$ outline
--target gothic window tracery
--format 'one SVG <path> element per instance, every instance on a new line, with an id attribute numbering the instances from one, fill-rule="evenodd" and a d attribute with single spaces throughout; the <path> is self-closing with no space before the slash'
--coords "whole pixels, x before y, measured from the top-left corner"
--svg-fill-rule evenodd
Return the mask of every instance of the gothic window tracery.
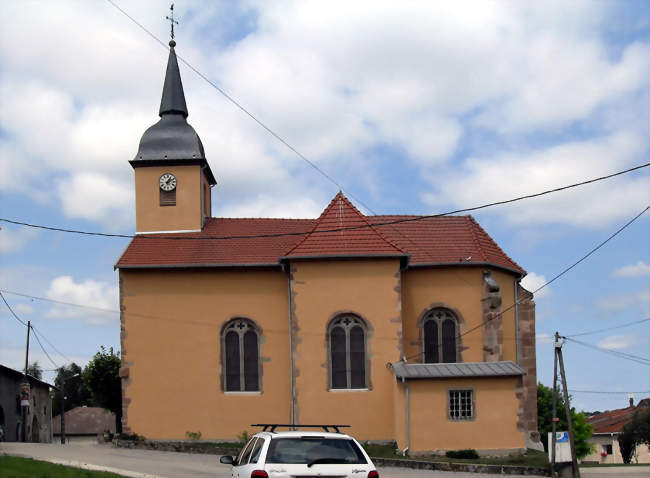
<path id="1" fill-rule="evenodd" d="M 430 311 L 424 318 L 422 324 L 422 329 L 424 360 L 425 363 L 450 363 L 458 361 L 457 354 L 457 334 L 458 322 L 456 317 L 450 310 L 443 308 L 437 308 Z"/>
<path id="2" fill-rule="evenodd" d="M 366 342 L 367 328 L 365 323 L 357 316 L 347 314 L 336 317 L 328 326 L 330 373 L 330 389 L 367 389 Z"/>
<path id="3" fill-rule="evenodd" d="M 261 391 L 260 381 L 259 338 L 259 330 L 253 321 L 243 318 L 238 318 L 230 321 L 224 326 L 221 339 L 224 376 L 224 390 L 229 392 L 252 391 Z"/>

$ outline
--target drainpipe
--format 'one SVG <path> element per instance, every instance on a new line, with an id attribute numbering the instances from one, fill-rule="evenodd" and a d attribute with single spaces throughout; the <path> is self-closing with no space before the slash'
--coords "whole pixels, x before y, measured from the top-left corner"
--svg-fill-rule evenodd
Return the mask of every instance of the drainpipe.
<path id="1" fill-rule="evenodd" d="M 295 430 L 295 415 L 294 374 L 293 338 L 293 307 L 291 285 L 291 275 L 290 266 L 288 262 L 284 264 L 287 275 L 288 308 L 289 328 L 289 342 L 290 364 L 290 416 L 291 430 Z"/>
<path id="2" fill-rule="evenodd" d="M 520 361 L 519 358 L 519 316 L 518 287 L 521 280 L 515 280 L 514 283 L 514 301 L 515 309 L 514 307 L 515 317 L 515 336 L 516 358 L 516 362 L 518 365 Z"/>
<path id="3" fill-rule="evenodd" d="M 405 457 L 408 453 L 410 448 L 410 417 L 409 394 L 409 387 L 404 377 L 402 377 L 402 382 L 405 388 L 405 414 L 406 436 L 406 447 L 403 451 L 402 449 L 402 453 Z"/>

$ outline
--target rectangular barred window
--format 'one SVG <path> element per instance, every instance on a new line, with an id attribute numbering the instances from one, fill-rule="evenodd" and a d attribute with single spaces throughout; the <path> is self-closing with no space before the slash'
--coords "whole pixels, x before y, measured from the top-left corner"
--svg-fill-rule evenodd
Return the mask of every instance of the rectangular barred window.
<path id="1" fill-rule="evenodd" d="M 452 420 L 471 420 L 474 418 L 473 395 L 473 390 L 449 390 L 449 418 Z"/>

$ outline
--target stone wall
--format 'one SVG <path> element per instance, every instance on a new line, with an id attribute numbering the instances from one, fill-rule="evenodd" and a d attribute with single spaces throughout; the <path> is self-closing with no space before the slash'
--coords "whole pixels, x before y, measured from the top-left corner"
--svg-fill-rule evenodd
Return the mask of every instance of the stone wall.
<path id="1" fill-rule="evenodd" d="M 535 315 L 535 304 L 532 293 L 518 285 L 517 290 L 518 304 L 518 364 L 526 371 L 526 375 L 522 377 L 520 389 L 516 392 L 520 402 L 520 421 L 519 426 L 528 433 L 529 447 L 537 448 L 541 445 L 540 438 L 537 428 L 537 385 L 536 362 Z"/>

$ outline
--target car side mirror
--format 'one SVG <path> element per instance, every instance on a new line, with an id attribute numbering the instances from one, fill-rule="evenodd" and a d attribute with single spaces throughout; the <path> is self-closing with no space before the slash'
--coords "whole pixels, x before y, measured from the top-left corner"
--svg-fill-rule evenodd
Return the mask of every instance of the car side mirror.
<path id="1" fill-rule="evenodd" d="M 220 459 L 220 463 L 224 464 L 231 465 L 234 463 L 234 457 L 232 456 L 221 456 Z"/>

